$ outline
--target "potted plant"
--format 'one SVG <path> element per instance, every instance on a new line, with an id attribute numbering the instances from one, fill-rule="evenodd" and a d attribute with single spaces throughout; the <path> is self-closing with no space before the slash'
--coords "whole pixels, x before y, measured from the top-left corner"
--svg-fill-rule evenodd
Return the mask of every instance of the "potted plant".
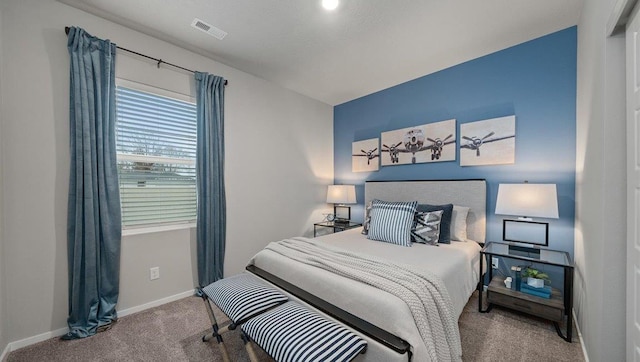
<path id="1" fill-rule="evenodd" d="M 543 288 L 545 281 L 551 281 L 548 275 L 539 271 L 539 270 L 529 267 L 528 267 L 522 271 L 522 277 L 527 279 L 527 285 L 537 288 Z"/>

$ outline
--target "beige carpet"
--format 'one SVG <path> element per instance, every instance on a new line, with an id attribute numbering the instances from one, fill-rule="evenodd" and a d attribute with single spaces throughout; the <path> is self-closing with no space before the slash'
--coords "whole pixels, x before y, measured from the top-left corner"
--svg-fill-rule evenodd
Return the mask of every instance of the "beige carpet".
<path id="1" fill-rule="evenodd" d="M 110 330 L 82 340 L 64 341 L 54 338 L 10 353 L 6 360 L 11 362 L 54 361 L 221 361 L 215 340 L 205 343 L 200 340 L 210 327 L 204 304 L 200 298 L 190 297 L 132 315 L 121 318 Z M 488 314 L 477 313 L 477 299 L 475 293 L 465 308 L 459 321 L 464 361 L 585 361 L 576 335 L 573 343 L 568 343 L 558 337 L 551 323 L 521 315 L 496 307 Z M 225 342 L 233 361 L 249 361 L 237 330 L 225 334 Z M 268 356 L 256 348 L 262 361 L 272 361 Z M 216 311 L 216 317 L 226 320 L 222 313 Z"/>

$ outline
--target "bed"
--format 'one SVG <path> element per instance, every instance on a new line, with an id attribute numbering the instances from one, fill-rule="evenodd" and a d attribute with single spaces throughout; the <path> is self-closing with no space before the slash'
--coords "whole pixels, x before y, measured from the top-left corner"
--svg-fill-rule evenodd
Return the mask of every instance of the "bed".
<path id="1" fill-rule="evenodd" d="M 482 180 L 463 180 L 439 181 L 407 181 L 367 182 L 365 186 L 365 204 L 374 199 L 393 201 L 417 201 L 421 204 L 451 204 L 468 207 L 469 211 L 466 218 L 466 241 L 453 241 L 449 244 L 428 245 L 414 243 L 410 248 L 368 239 L 358 228 L 313 239 L 313 243 L 328 248 L 334 248 L 376 259 L 409 266 L 425 273 L 433 273 L 441 280 L 451 301 L 450 313 L 457 332 L 457 320 L 472 293 L 477 287 L 479 279 L 478 271 L 480 243 L 484 242 L 486 225 L 486 182 Z M 425 342 L 424 331 L 419 329 L 414 310 L 410 309 L 407 304 L 396 296 L 371 286 L 283 256 L 267 247 L 251 260 L 248 269 L 263 277 L 270 276 L 281 282 L 275 285 L 292 294 L 293 298 L 308 302 L 313 306 L 339 320 L 343 319 L 323 306 L 328 305 L 355 317 L 390 335 L 380 338 L 362 331 L 369 344 L 367 353 L 357 358 L 363 361 L 422 361 L 429 360 L 429 344 Z M 384 339 L 395 338 L 407 345 L 407 352 L 394 347 Z"/>

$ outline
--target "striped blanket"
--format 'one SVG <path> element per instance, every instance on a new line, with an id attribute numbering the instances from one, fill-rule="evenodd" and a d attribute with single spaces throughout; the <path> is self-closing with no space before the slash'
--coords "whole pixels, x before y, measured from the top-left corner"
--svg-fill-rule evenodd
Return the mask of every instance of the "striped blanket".
<path id="1" fill-rule="evenodd" d="M 314 266 L 377 288 L 392 294 L 404 301 L 410 309 L 421 337 L 427 348 L 427 356 L 414 356 L 415 360 L 436 361 L 460 361 L 462 353 L 459 331 L 449 295 L 440 278 L 423 270 L 419 270 L 409 265 L 395 264 L 379 258 L 364 256 L 315 242 L 306 238 L 294 238 L 270 243 L 266 249 L 301 263 Z"/>

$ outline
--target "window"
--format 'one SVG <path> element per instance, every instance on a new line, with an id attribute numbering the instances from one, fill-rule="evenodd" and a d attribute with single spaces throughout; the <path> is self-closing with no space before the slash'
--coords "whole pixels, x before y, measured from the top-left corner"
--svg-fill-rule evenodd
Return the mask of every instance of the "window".
<path id="1" fill-rule="evenodd" d="M 123 225 L 124 228 L 194 222 L 196 218 L 196 177 L 195 168 L 196 146 L 196 107 L 194 103 L 133 89 L 118 85 L 116 90 L 117 96 L 116 144 Z"/>

